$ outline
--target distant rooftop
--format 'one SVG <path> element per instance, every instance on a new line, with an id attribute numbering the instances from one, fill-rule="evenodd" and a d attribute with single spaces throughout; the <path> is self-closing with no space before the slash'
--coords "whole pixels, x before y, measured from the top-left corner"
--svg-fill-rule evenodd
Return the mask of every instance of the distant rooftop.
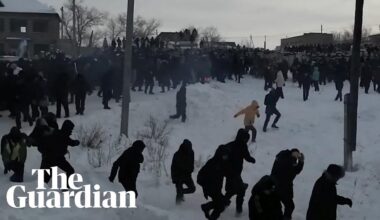
<path id="1" fill-rule="evenodd" d="M 0 14 L 1 12 L 20 13 L 40 13 L 53 14 L 57 14 L 55 10 L 52 8 L 42 3 L 37 0 L 0 0 Z"/>

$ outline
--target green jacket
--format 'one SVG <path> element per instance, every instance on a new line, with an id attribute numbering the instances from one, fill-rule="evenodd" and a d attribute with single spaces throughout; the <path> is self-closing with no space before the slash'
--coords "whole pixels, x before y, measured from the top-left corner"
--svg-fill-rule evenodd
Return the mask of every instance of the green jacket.
<path id="1" fill-rule="evenodd" d="M 12 161 L 16 161 L 21 163 L 25 163 L 27 154 L 27 149 L 26 138 L 24 138 L 24 137 L 17 141 L 16 142 L 12 140 L 11 139 L 8 135 L 4 135 L 1 141 L 1 152 L 2 158 L 4 165 L 7 164 Z"/>

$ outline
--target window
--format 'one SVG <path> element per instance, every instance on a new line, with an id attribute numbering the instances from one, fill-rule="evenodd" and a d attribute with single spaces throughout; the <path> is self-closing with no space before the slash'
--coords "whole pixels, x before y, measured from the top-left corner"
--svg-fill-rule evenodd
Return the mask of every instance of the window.
<path id="1" fill-rule="evenodd" d="M 33 22 L 33 32 L 39 32 L 43 33 L 48 31 L 48 21 L 44 20 L 38 20 Z"/>
<path id="2" fill-rule="evenodd" d="M 38 54 L 42 51 L 45 51 L 46 52 L 50 50 L 50 46 L 47 44 L 35 44 L 34 47 L 34 54 Z"/>
<path id="3" fill-rule="evenodd" d="M 4 19 L 0 19 L 0 32 L 4 32 Z"/>
<path id="4" fill-rule="evenodd" d="M 17 19 L 11 19 L 10 24 L 10 30 L 11 32 L 20 33 L 26 33 L 27 31 L 27 20 Z"/>

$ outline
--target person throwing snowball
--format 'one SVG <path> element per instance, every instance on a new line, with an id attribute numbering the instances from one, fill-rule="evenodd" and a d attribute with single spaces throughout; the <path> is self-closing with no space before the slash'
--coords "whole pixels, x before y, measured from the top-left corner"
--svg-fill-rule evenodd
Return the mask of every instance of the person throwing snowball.
<path id="1" fill-rule="evenodd" d="M 251 104 L 234 115 L 235 118 L 243 114 L 244 114 L 244 125 L 247 132 L 252 131 L 252 142 L 256 142 L 256 139 L 257 131 L 254 126 L 254 124 L 256 116 L 259 118 L 260 117 L 259 108 L 258 102 L 255 100 L 253 100 Z"/>

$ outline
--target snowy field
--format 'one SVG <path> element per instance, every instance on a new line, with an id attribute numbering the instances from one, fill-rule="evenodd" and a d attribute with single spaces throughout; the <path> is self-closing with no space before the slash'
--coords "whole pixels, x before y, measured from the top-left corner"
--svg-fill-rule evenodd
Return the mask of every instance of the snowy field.
<path id="1" fill-rule="evenodd" d="M 267 133 L 261 132 L 265 117 L 263 102 L 266 93 L 263 89 L 264 81 L 246 77 L 240 85 L 234 82 L 190 85 L 187 90 L 187 109 L 188 121 L 184 124 L 178 120 L 170 122 L 171 133 L 169 149 L 169 157 L 166 162 L 166 166 L 169 171 L 172 156 L 184 138 L 192 141 L 196 160 L 204 163 L 214 153 L 217 146 L 233 140 L 237 131 L 243 124 L 243 118 L 232 118 L 235 113 L 256 99 L 261 106 L 262 117 L 257 120 L 255 126 L 258 131 L 257 144 L 250 146 L 250 150 L 258 162 L 254 165 L 245 163 L 243 178 L 250 185 L 246 197 L 242 219 L 248 219 L 247 204 L 252 186 L 264 175 L 269 174 L 276 154 L 283 149 L 297 147 L 305 154 L 305 167 L 294 183 L 296 207 L 293 220 L 304 220 L 314 182 L 330 163 L 343 164 L 343 102 L 333 102 L 336 92 L 333 84 L 321 87 L 321 92 L 317 93 L 311 90 L 308 102 L 302 102 L 302 91 L 292 83 L 288 83 L 284 89 L 285 99 L 278 102 L 278 109 L 283 114 L 278 124 L 279 130 L 268 129 Z M 199 205 L 205 202 L 202 192 L 198 185 L 195 195 L 185 196 L 186 202 L 179 206 L 175 206 L 175 188 L 169 177 L 163 177 L 159 186 L 155 184 L 151 173 L 142 170 L 138 179 L 138 209 L 52 209 L 24 209 L 18 210 L 8 207 L 5 198 L 6 191 L 12 184 L 8 181 L 9 176 L 0 175 L 0 220 L 43 220 L 47 219 L 104 220 L 134 219 L 139 220 L 151 219 L 160 220 L 196 220 L 205 219 Z M 367 96 L 360 90 L 358 131 L 358 146 L 354 156 L 354 161 L 359 171 L 352 173 L 347 173 L 346 177 L 339 182 L 338 191 L 341 195 L 352 198 L 354 203 L 353 207 L 344 206 L 338 207 L 338 219 L 347 220 L 380 220 L 380 128 L 380 95 L 372 92 Z M 147 96 L 142 93 L 132 93 L 130 132 L 132 136 L 142 129 L 144 123 L 150 115 L 164 121 L 175 112 L 175 90 L 167 93 Z M 76 125 L 93 126 L 98 123 L 102 126 L 114 137 L 118 135 L 120 120 L 120 105 L 112 102 L 110 111 L 102 109 L 100 97 L 88 97 L 85 116 L 75 116 L 71 118 Z M 86 151 L 78 147 L 70 150 L 69 162 L 73 165 L 77 172 L 83 175 L 86 184 L 100 184 L 103 190 L 121 191 L 122 187 L 116 180 L 113 184 L 108 181 L 111 163 L 95 170 L 88 164 Z M 25 172 L 25 184 L 28 190 L 34 190 L 37 178 L 31 175 L 31 168 L 39 168 L 41 158 L 36 148 L 29 148 Z M 5 117 L 9 112 L 2 112 L 3 116 L 0 120 L 0 135 L 7 133 L 14 122 Z M 219 218 L 225 220 L 235 219 L 235 206 L 231 205 Z M 24 132 L 29 133 L 31 129 L 25 124 Z M 193 175 L 195 181 L 199 167 Z M 76 113 L 71 105 L 71 114 Z M 347 82 L 344 91 L 348 90 Z M 2 162 L 0 168 L 2 173 Z"/>

